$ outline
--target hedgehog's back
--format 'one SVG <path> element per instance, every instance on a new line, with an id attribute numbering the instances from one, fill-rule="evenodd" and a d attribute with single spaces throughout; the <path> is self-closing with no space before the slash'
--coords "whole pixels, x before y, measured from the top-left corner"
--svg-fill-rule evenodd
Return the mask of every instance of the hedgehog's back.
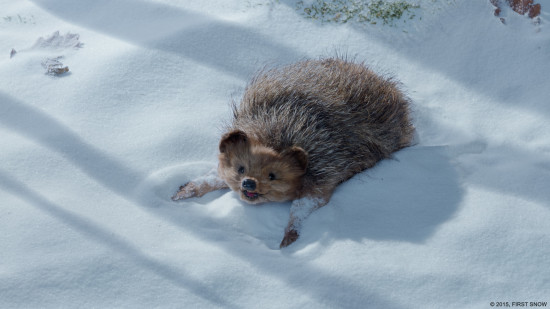
<path id="1" fill-rule="evenodd" d="M 233 127 L 240 129 L 270 147 L 279 150 L 295 145 L 305 148 L 310 160 L 311 174 L 319 178 L 337 178 L 341 181 L 387 157 L 393 152 L 410 144 L 414 130 L 409 118 L 409 102 L 392 80 L 378 76 L 364 65 L 339 59 L 306 60 L 286 67 L 262 71 L 255 77 L 246 89 L 241 105 L 236 108 Z"/>

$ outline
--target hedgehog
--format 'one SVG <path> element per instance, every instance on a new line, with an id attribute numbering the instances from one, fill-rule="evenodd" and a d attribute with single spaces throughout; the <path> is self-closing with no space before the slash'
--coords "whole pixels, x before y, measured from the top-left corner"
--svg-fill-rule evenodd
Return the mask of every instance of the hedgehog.
<path id="1" fill-rule="evenodd" d="M 253 204 L 291 201 L 289 218 L 280 247 L 286 247 L 298 239 L 302 223 L 312 212 L 328 203 L 336 187 L 356 174 L 370 168 L 383 159 L 391 157 L 392 153 L 411 145 L 414 133 L 410 115 L 410 99 L 399 89 L 399 83 L 391 78 L 378 75 L 364 64 L 340 58 L 305 60 L 287 66 L 265 69 L 256 74 L 246 88 L 240 104 L 233 103 L 233 116 L 219 142 L 219 167 L 210 174 L 191 181 L 180 187 L 172 199 L 177 200 L 201 196 L 211 191 L 229 188 L 237 193 L 243 201 Z"/>

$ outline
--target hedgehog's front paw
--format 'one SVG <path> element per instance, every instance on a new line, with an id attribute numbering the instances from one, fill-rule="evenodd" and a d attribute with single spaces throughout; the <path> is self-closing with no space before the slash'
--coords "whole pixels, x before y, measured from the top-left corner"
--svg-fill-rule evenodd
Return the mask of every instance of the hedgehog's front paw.
<path id="1" fill-rule="evenodd" d="M 176 194 L 172 196 L 172 200 L 175 201 L 183 199 L 185 199 L 197 196 L 198 191 L 196 185 L 192 182 L 188 182 L 180 187 Z"/>
<path id="2" fill-rule="evenodd" d="M 280 245 L 280 248 L 283 248 L 288 246 L 294 242 L 298 239 L 299 235 L 297 231 L 293 229 L 289 229 L 291 230 L 286 231 L 283 239 Z"/>

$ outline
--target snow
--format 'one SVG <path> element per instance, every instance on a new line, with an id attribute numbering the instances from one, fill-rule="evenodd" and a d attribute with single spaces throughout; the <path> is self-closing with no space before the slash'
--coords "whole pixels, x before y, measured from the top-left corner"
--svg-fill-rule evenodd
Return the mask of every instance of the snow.
<path id="1" fill-rule="evenodd" d="M 506 26 L 494 15 L 490 1 L 425 1 L 421 17 L 395 26 L 320 23 L 300 16 L 292 1 L 230 1 L 125 0 L 111 1 L 55 0 L 16 1 L 0 0 L 0 283 L 0 308 L 154 308 L 490 308 L 490 302 L 550 302 L 550 190 L 550 91 L 550 54 L 549 9 L 543 0 L 540 24 L 510 11 L 505 12 Z M 298 241 L 279 251 L 291 203 L 254 206 L 240 201 L 237 194 L 224 190 L 178 203 L 170 199 L 180 185 L 215 168 L 222 125 L 231 115 L 229 101 L 238 98 L 253 72 L 266 66 L 337 54 L 341 52 L 371 65 L 377 72 L 395 75 L 413 101 L 417 143 L 338 187 L 328 205 L 312 213 L 305 221 Z M 79 34 L 80 47 L 60 44 L 47 48 L 32 48 L 39 38 L 50 38 L 58 31 L 59 35 Z M 44 73 L 41 62 L 58 57 L 70 71 L 55 77 Z M 12 47 L 18 52 L 10 58 Z"/>

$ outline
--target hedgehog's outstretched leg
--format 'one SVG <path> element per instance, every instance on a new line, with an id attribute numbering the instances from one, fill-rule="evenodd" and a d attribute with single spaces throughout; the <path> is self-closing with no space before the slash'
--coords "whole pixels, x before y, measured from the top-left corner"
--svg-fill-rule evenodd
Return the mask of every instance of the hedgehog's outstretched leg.
<path id="1" fill-rule="evenodd" d="M 173 201 L 194 197 L 200 197 L 207 193 L 217 190 L 229 188 L 225 181 L 218 176 L 217 169 L 212 169 L 209 173 L 205 175 L 195 179 L 181 186 L 174 196 L 171 197 Z"/>
<path id="2" fill-rule="evenodd" d="M 312 212 L 328 203 L 335 188 L 332 187 L 328 189 L 318 190 L 313 194 L 307 194 L 300 198 L 293 201 L 291 206 L 289 219 L 287 227 L 285 229 L 285 236 L 280 244 L 280 248 L 286 247 L 294 242 L 298 239 L 302 223 Z"/>

